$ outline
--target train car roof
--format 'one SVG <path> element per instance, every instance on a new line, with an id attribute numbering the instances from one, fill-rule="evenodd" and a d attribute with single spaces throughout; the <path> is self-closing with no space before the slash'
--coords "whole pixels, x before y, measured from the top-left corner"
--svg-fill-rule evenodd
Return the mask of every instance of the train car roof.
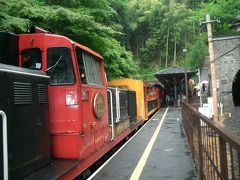
<path id="1" fill-rule="evenodd" d="M 54 37 L 64 39 L 72 44 L 77 46 L 79 47 L 90 54 L 91 54 L 102 60 L 103 60 L 103 57 L 102 56 L 91 49 L 74 41 L 65 36 L 61 35 L 46 33 L 32 33 L 28 34 L 19 34 L 19 36 L 23 35 L 24 36 L 32 35 L 37 36 L 52 37 Z"/>
<path id="2" fill-rule="evenodd" d="M 20 67 L 4 64 L 0 63 L 0 72 L 10 72 L 12 73 L 21 74 L 33 76 L 36 76 L 48 78 L 50 77 L 46 75 L 46 73 L 40 70 L 33 70 Z"/>

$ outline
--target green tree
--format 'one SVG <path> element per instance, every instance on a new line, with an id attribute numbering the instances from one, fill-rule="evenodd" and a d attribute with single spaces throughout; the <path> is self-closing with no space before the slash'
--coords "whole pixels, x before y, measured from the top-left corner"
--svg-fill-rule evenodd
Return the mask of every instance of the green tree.
<path id="1" fill-rule="evenodd" d="M 122 77 L 133 77 L 151 79 L 153 73 L 161 69 L 165 68 L 166 58 L 168 66 L 172 65 L 175 43 L 176 41 L 177 64 L 182 67 L 185 56 L 181 51 L 187 46 L 188 51 L 187 56 L 190 69 L 198 68 L 207 53 L 206 27 L 197 25 L 197 21 L 205 19 L 205 14 L 210 13 L 212 18 L 220 17 L 221 24 L 213 26 L 214 35 L 225 34 L 232 34 L 234 31 L 229 25 L 234 17 L 240 15 L 240 1 L 232 0 L 128 0 L 44 0 L 0 0 L 0 25 L 1 29 L 18 33 L 26 32 L 32 25 L 36 25 L 52 32 L 64 35 L 94 50 L 104 56 L 105 60 L 105 68 L 110 79 Z"/>
<path id="2" fill-rule="evenodd" d="M 134 61 L 132 53 L 127 51 L 114 37 L 122 35 L 121 31 L 114 30 L 111 26 L 107 25 L 112 22 L 112 17 L 116 15 L 116 11 L 111 7 L 108 1 L 102 0 L 97 2 L 93 0 L 91 1 L 67 1 L 49 0 L 45 1 L 41 0 L 18 0 L 20 1 L 12 0 L 6 1 L 0 0 L 1 7 L 0 18 L 0 26 L 2 30 L 11 31 L 17 33 L 27 32 L 27 31 L 32 25 L 36 25 L 57 34 L 64 35 L 78 42 L 91 48 L 105 57 L 105 67 L 109 78 L 116 78 L 122 76 L 131 76 L 131 74 L 137 73 L 138 65 L 137 61 Z"/>
<path id="3" fill-rule="evenodd" d="M 186 57 L 188 64 L 188 65 L 191 70 L 195 70 L 201 67 L 203 61 L 208 54 L 207 37 L 206 33 L 203 34 L 197 37 L 197 39 L 188 46 L 187 57 Z"/>

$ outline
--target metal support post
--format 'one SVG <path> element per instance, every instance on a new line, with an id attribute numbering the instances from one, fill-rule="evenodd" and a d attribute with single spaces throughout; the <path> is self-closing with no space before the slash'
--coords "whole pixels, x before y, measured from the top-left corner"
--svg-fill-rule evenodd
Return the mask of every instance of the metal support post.
<path id="1" fill-rule="evenodd" d="M 177 91 L 176 82 L 176 78 L 174 75 L 173 79 L 174 85 L 174 106 L 178 105 L 177 104 Z"/>
<path id="2" fill-rule="evenodd" d="M 189 98 L 188 91 L 188 84 L 187 69 L 187 56 L 186 58 L 187 49 L 183 49 L 183 53 L 185 53 L 185 66 L 184 70 L 185 82 L 185 89 L 186 101 L 188 104 L 188 96 Z"/>
<path id="3" fill-rule="evenodd" d="M 199 92 L 200 98 L 200 107 L 202 107 L 202 100 L 201 89 L 202 91 L 201 84 L 200 73 L 200 69 L 198 69 L 198 76 L 200 88 L 199 90 L 200 94 Z"/>

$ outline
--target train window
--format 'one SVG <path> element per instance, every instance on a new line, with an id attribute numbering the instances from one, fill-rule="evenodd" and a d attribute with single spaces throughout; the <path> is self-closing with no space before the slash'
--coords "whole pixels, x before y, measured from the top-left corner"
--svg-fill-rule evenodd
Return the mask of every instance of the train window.
<path id="1" fill-rule="evenodd" d="M 85 74 L 85 69 L 83 61 L 82 50 L 80 48 L 76 47 L 76 53 L 78 64 L 79 71 L 80 75 L 81 83 L 83 84 L 87 84 L 86 73 Z"/>
<path id="2" fill-rule="evenodd" d="M 80 48 L 76 47 L 76 51 L 80 76 L 82 84 L 96 85 L 101 86 L 103 85 L 102 78 L 100 70 L 100 62 L 92 56 L 86 53 L 82 52 L 82 51 Z"/>
<path id="3" fill-rule="evenodd" d="M 46 71 L 47 73 L 50 77 L 50 83 L 51 85 L 68 84 L 73 84 L 75 81 L 74 71 L 72 61 L 70 49 L 66 47 L 52 47 L 47 49 L 47 67 L 48 67 Z"/>
<path id="4" fill-rule="evenodd" d="M 86 72 L 87 83 L 91 85 L 101 85 L 101 86 L 103 85 L 102 78 L 100 70 L 100 62 L 94 58 L 94 57 L 87 54 L 83 53 L 83 59 L 84 65 Z"/>
<path id="5" fill-rule="evenodd" d="M 23 50 L 21 54 L 22 58 L 22 63 L 24 68 L 33 69 L 37 69 L 37 70 L 41 69 L 42 65 L 42 54 L 41 49 L 37 48 L 29 48 L 31 49 L 27 49 Z"/>

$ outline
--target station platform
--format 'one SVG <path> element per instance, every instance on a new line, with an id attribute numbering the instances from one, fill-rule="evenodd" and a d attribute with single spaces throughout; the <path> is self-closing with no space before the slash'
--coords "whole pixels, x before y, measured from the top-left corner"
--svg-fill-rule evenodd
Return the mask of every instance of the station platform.
<path id="1" fill-rule="evenodd" d="M 151 179 L 156 180 L 161 180 L 170 179 L 177 180 L 198 179 L 191 156 L 190 151 L 188 147 L 187 140 L 184 134 L 181 119 L 181 108 L 161 108 L 129 141 L 100 168 L 88 179 L 101 180 L 107 180 L 111 179 L 116 180 L 123 180 L 128 179 L 135 180 L 139 179 L 143 180 L 147 180 Z"/>

